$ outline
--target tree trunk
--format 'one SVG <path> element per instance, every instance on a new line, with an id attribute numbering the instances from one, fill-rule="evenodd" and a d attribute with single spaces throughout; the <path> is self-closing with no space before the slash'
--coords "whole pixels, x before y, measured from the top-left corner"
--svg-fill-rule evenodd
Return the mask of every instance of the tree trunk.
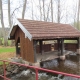
<path id="1" fill-rule="evenodd" d="M 12 27 L 11 17 L 10 12 L 11 12 L 10 7 L 10 0 L 8 0 L 8 15 L 9 27 Z M 12 39 L 10 46 L 14 45 L 13 44 L 13 41 Z"/>
<path id="2" fill-rule="evenodd" d="M 40 0 L 39 0 L 40 10 L 40 20 L 42 20 L 42 13 L 41 8 L 41 4 Z"/>
<path id="3" fill-rule="evenodd" d="M 2 30 L 4 31 L 2 31 L 4 39 L 4 45 L 7 46 L 8 45 L 8 41 L 6 35 L 5 27 L 4 26 L 3 15 L 2 4 L 2 0 L 0 0 L 0 4 L 1 16 L 1 20 Z"/>
<path id="4" fill-rule="evenodd" d="M 58 23 L 60 23 L 60 0 L 58 0 L 58 14 L 57 19 L 58 17 Z"/>
<path id="5" fill-rule="evenodd" d="M 32 20 L 34 20 L 33 13 L 33 1 L 31 0 L 32 4 Z"/>
<path id="6" fill-rule="evenodd" d="M 79 25 L 79 20 L 80 8 L 80 0 L 79 0 L 78 4 L 78 8 L 77 19 L 77 29 L 80 30 Z"/>
<path id="7" fill-rule="evenodd" d="M 53 1 L 51 0 L 51 17 L 53 23 Z"/>
<path id="8" fill-rule="evenodd" d="M 46 15 L 47 13 L 46 20 L 44 21 L 48 21 L 49 17 L 50 6 L 51 2 L 50 1 L 47 12 Z"/>
<path id="9" fill-rule="evenodd" d="M 8 14 L 9 26 L 12 27 L 11 19 L 10 10 L 10 0 L 8 0 Z"/>
<path id="10" fill-rule="evenodd" d="M 26 6 L 27 0 L 24 0 L 23 8 L 22 15 L 22 19 L 24 19 L 26 8 Z"/>
<path id="11" fill-rule="evenodd" d="M 45 11 L 44 2 L 46 1 L 43 0 L 43 12 L 44 22 L 45 20 Z"/>
<path id="12" fill-rule="evenodd" d="M 2 39 L 0 39 L 0 45 L 2 45 Z"/>

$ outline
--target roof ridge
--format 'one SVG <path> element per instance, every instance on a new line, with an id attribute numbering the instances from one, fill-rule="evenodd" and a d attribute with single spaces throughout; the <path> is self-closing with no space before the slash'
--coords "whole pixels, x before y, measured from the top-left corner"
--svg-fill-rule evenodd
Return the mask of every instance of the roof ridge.
<path id="1" fill-rule="evenodd" d="M 50 22 L 45 21 L 37 20 L 25 19 L 18 18 L 18 20 L 23 20 L 30 21 L 39 22 L 43 22 L 55 24 L 64 24 L 62 23 Z"/>

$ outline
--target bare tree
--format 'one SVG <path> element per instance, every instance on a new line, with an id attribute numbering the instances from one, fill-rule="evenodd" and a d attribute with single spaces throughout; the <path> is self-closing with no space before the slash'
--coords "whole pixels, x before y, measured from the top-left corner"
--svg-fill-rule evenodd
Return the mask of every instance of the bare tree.
<path id="1" fill-rule="evenodd" d="M 27 0 L 24 0 L 23 8 L 22 15 L 22 19 L 24 19 L 26 7 Z"/>
<path id="2" fill-rule="evenodd" d="M 12 27 L 11 19 L 10 10 L 10 0 L 8 0 L 8 14 L 9 26 Z"/>
<path id="3" fill-rule="evenodd" d="M 47 16 L 46 17 L 46 21 L 48 21 L 49 17 L 49 12 L 50 14 L 49 10 L 50 12 L 50 6 L 51 2 L 50 2 L 48 7 L 47 5 L 48 9 L 46 14 Z M 51 19 L 52 19 L 52 18 L 51 17 Z"/>
<path id="4" fill-rule="evenodd" d="M 58 13 L 57 18 L 59 24 L 60 22 L 60 13 L 61 15 L 60 10 L 60 0 L 58 0 Z"/>
<path id="5" fill-rule="evenodd" d="M 1 16 L 1 20 L 2 30 L 4 31 L 2 31 L 4 39 L 4 45 L 7 46 L 8 45 L 7 40 L 5 28 L 4 24 L 3 15 L 2 4 L 2 0 L 0 0 L 0 4 Z"/>
<path id="6" fill-rule="evenodd" d="M 79 1 L 78 4 L 78 8 L 77 19 L 77 27 L 80 31 L 79 24 L 79 20 L 80 8 L 80 0 L 77 1 Z"/>
<path id="7" fill-rule="evenodd" d="M 33 0 L 31 0 L 32 6 L 32 21 L 34 19 L 33 10 Z"/>
<path id="8" fill-rule="evenodd" d="M 42 0 L 39 0 L 39 6 L 40 10 L 39 8 L 40 12 L 40 20 L 42 20 L 42 15 L 41 6 L 41 2 L 40 1 Z"/>
<path id="9" fill-rule="evenodd" d="M 43 0 L 39 0 L 39 4 L 37 8 L 38 8 L 40 15 L 39 16 L 39 20 L 41 20 L 48 21 L 49 19 L 50 12 L 51 8 L 50 10 L 51 6 L 50 8 L 51 4 L 51 0 L 50 2 L 46 4 L 47 1 Z M 51 18 L 51 17 L 50 16 L 50 18 Z M 37 19 L 38 19 L 38 18 L 37 17 Z"/>
<path id="10" fill-rule="evenodd" d="M 45 6 L 44 8 L 45 4 L 45 0 L 43 0 L 43 12 L 44 22 L 45 20 Z"/>
<path id="11" fill-rule="evenodd" d="M 74 23 L 73 25 L 76 29 L 77 28 L 76 24 L 77 14 L 77 2 L 76 2 L 74 7 L 73 8 L 74 12 L 73 10 L 74 14 L 74 18 L 73 16 L 74 19 Z"/>
<path id="12" fill-rule="evenodd" d="M 0 45 L 2 45 L 2 38 L 1 40 L 2 36 L 2 32 L 0 31 Z M 1 26 L 1 9 L 0 11 L 0 28 Z M 0 29 L 1 30 L 1 27 Z"/>
<path id="13" fill-rule="evenodd" d="M 11 14 L 11 17 L 15 15 L 15 12 L 19 10 L 22 6 L 20 5 L 19 7 L 15 8 Z"/>
<path id="14" fill-rule="evenodd" d="M 53 1 L 51 0 L 51 17 L 53 23 Z"/>

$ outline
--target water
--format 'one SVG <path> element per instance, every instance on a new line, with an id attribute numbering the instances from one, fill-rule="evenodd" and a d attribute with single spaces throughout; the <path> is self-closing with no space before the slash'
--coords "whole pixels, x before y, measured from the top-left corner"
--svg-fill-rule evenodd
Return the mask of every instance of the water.
<path id="1" fill-rule="evenodd" d="M 41 66 L 44 68 L 45 68 L 58 71 L 64 72 L 72 74 L 80 75 L 80 55 L 76 55 L 75 53 L 73 54 L 71 54 L 66 56 L 66 60 L 64 61 L 62 61 L 58 59 L 56 59 L 49 61 L 43 62 L 45 63 Z M 38 79 L 41 80 L 80 80 L 80 79 L 67 76 L 65 76 L 58 74 L 60 75 L 48 73 L 42 72 L 40 71 L 38 75 Z M 16 75 L 15 74 L 11 76 L 11 80 L 35 80 L 35 72 L 34 71 L 30 71 L 28 68 L 27 70 L 25 70 Z"/>
<path id="2" fill-rule="evenodd" d="M 80 75 L 80 55 L 76 55 L 75 53 L 73 54 L 71 54 L 66 56 L 66 60 L 64 61 L 58 60 L 60 59 L 55 59 L 51 61 L 45 62 L 43 66 L 43 68 L 46 68 L 59 71 L 68 73 Z"/>

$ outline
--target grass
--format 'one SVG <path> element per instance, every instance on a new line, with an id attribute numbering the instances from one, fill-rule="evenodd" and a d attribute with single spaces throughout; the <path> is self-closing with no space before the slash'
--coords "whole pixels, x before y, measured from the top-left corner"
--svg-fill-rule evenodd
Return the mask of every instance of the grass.
<path id="1" fill-rule="evenodd" d="M 4 64 L 2 63 L 4 62 L 0 61 L 0 66 Z"/>
<path id="2" fill-rule="evenodd" d="M 15 47 L 0 47 L 0 54 L 5 53 L 9 53 L 7 52 L 11 53 L 9 52 L 15 52 Z M 3 63 L 4 62 L 0 61 L 0 65 L 3 65 Z M 6 64 L 7 64 L 7 63 L 6 62 Z"/>
<path id="3" fill-rule="evenodd" d="M 1 60 L 0 62 L 0 66 L 2 66 L 4 64 Z M 10 63 L 6 62 L 5 62 L 6 65 Z"/>
<path id="4" fill-rule="evenodd" d="M 64 43 L 77 43 L 77 40 L 64 40 Z"/>
<path id="5" fill-rule="evenodd" d="M 1 47 L 0 50 L 0 54 L 3 53 L 4 53 L 7 52 L 5 53 L 10 52 L 15 52 L 15 47 Z"/>

